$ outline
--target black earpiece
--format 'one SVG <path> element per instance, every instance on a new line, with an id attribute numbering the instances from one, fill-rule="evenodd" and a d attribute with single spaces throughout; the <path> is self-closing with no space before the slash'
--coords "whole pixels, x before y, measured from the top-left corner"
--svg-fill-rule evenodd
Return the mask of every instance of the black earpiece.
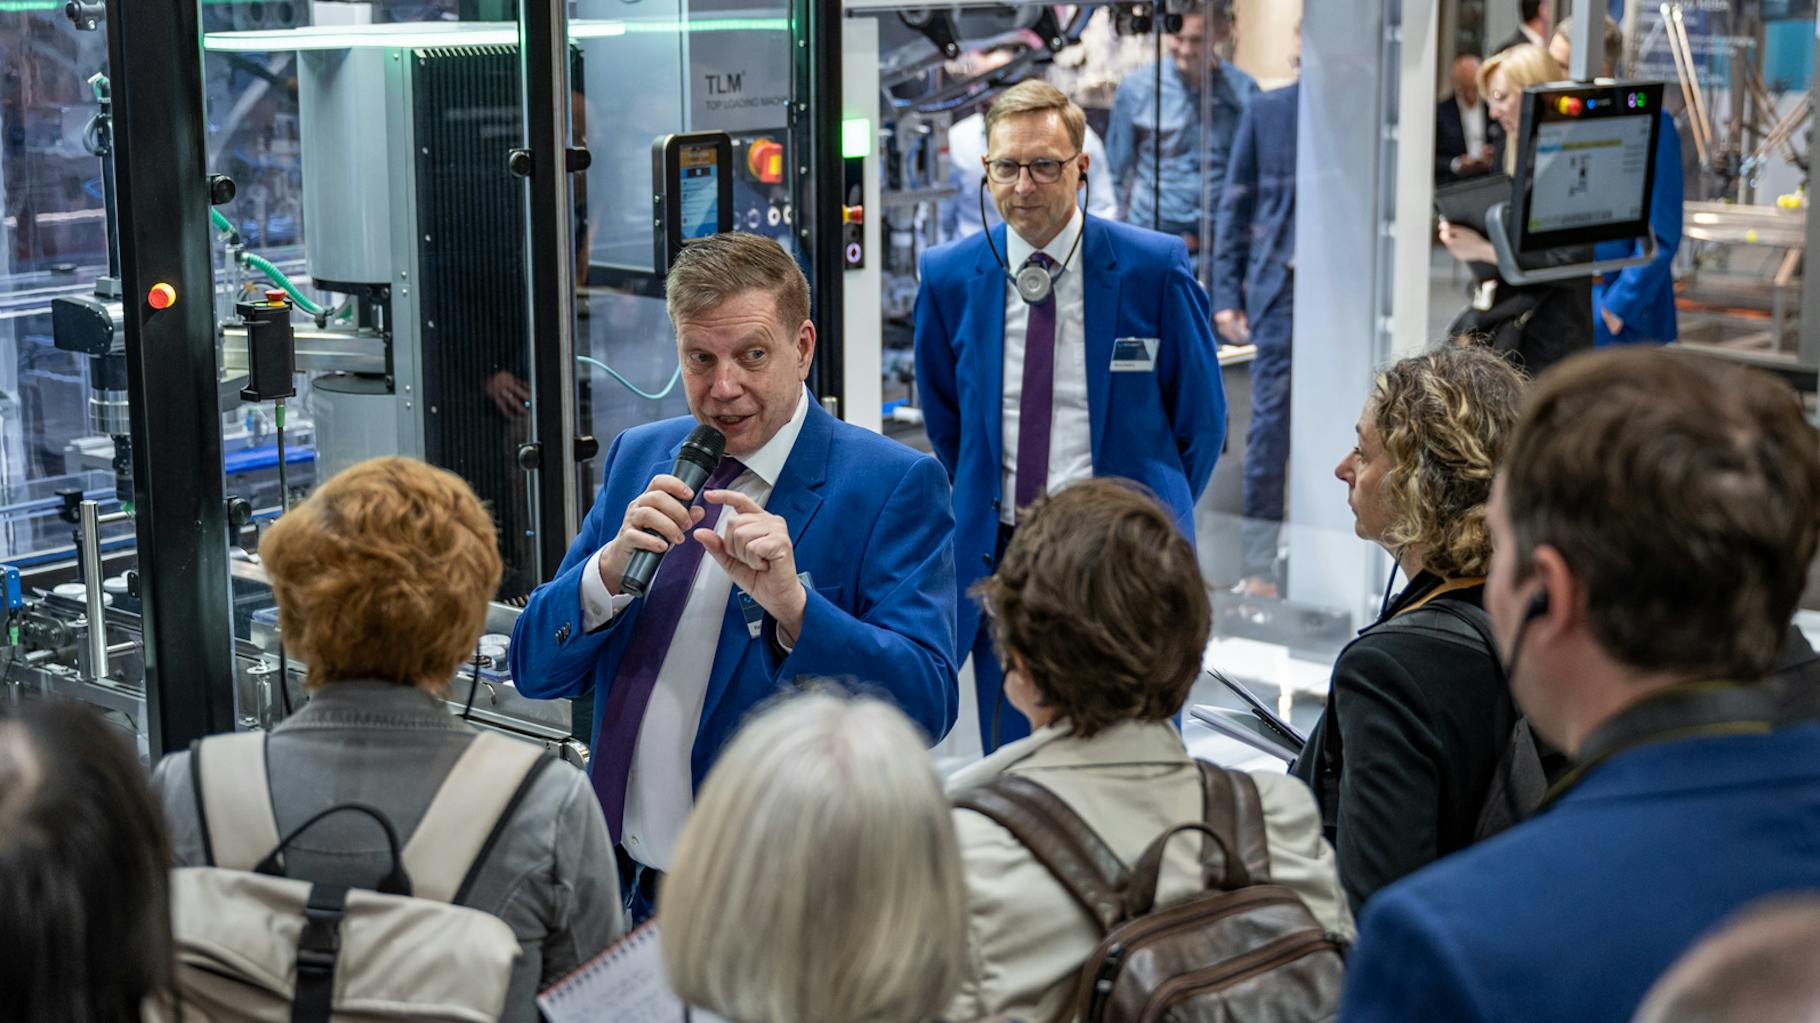
<path id="1" fill-rule="evenodd" d="M 1548 591 L 1542 591 L 1535 595 L 1527 605 L 1524 615 L 1524 621 L 1530 621 L 1543 616 L 1548 612 L 1550 605 Z"/>

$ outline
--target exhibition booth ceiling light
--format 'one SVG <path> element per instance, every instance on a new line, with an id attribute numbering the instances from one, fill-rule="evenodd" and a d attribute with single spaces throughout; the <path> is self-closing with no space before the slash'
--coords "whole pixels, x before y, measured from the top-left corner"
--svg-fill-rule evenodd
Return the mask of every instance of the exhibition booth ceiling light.
<path id="1" fill-rule="evenodd" d="M 348 49 L 365 47 L 400 48 L 517 44 L 518 27 L 516 22 L 471 22 L 467 23 L 396 23 L 355 26 L 310 26 L 291 29 L 209 33 L 204 36 L 204 49 L 220 52 L 262 52 Z M 616 37 L 632 34 L 733 31 L 788 31 L 788 18 L 734 18 L 626 20 L 578 19 L 569 22 L 569 37 L 578 40 Z M 26 2 L 22 0 L 0 0 L 0 10 L 9 2 Z"/>

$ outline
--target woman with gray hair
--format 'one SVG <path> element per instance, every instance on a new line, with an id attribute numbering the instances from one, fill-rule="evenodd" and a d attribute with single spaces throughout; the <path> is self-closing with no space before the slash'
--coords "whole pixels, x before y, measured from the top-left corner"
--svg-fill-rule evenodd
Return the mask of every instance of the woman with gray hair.
<path id="1" fill-rule="evenodd" d="M 743 726 L 707 777 L 682 836 L 658 903 L 664 960 L 672 986 L 684 1001 L 737 1023 L 925 1023 L 936 1018 L 959 984 L 965 947 L 967 906 L 949 805 L 930 765 L 923 738 L 901 712 L 880 700 L 817 690 L 774 706 Z"/>

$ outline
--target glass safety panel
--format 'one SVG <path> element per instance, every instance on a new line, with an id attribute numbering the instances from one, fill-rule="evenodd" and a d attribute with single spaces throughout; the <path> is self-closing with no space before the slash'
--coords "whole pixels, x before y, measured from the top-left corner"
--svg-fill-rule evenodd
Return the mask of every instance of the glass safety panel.
<path id="1" fill-rule="evenodd" d="M 573 194 L 580 253 L 575 329 L 577 408 L 582 431 L 601 439 L 603 451 L 614 436 L 635 425 L 688 414 L 673 329 L 664 306 L 662 236 L 673 225 L 681 238 L 714 230 L 719 175 L 732 175 L 731 228 L 773 237 L 802 261 L 793 196 L 806 155 L 791 116 L 793 32 L 789 5 L 737 0 L 578 0 L 569 26 L 580 68 L 571 85 L 574 143 L 591 151 L 591 166 Z M 731 139 L 731 166 L 712 165 L 704 154 L 667 187 L 657 149 L 672 134 L 724 131 Z M 672 185 L 687 189 L 672 208 L 701 223 L 666 225 L 664 195 Z M 585 512 L 599 483 L 599 461 L 585 465 L 578 495 Z"/>
<path id="2" fill-rule="evenodd" d="M 1676 263 L 1680 341 L 1701 350 L 1775 368 L 1791 368 L 1800 359 L 1806 237 L 1816 10 L 1812 0 L 1708 0 L 1698 3 L 1644 4 L 1623 27 L 1629 75 L 1666 81 L 1665 104 L 1679 143 L 1685 202 L 1681 251 Z"/>

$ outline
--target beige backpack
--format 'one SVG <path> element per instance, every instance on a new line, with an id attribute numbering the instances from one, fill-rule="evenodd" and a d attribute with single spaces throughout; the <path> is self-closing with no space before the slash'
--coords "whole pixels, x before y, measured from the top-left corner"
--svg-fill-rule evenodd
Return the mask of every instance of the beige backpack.
<path id="1" fill-rule="evenodd" d="M 280 840 L 267 784 L 263 733 L 215 736 L 192 746 L 191 766 L 209 866 L 173 870 L 171 900 L 178 961 L 176 1003 L 151 1009 L 148 1019 L 242 1023 L 376 1023 L 409 1019 L 469 1023 L 498 1020 L 504 1008 L 510 976 L 521 949 L 510 927 L 494 916 L 462 905 L 481 866 L 541 770 L 555 761 L 535 746 L 483 731 L 464 751 L 402 849 L 393 825 L 373 807 L 346 803 L 322 811 Z M 375 818 L 385 831 L 393 853 L 393 870 L 373 891 L 285 878 L 282 854 L 290 842 L 325 816 L 358 812 Z"/>

